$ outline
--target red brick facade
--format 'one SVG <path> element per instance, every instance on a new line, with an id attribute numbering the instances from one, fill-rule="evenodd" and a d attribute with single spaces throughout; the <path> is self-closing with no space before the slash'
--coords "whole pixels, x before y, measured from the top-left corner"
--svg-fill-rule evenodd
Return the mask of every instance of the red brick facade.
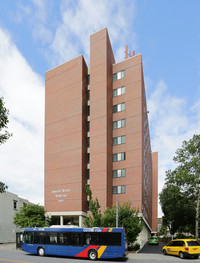
<path id="1" fill-rule="evenodd" d="M 81 216 L 85 217 L 87 210 L 87 199 L 84 188 L 89 174 L 89 182 L 93 197 L 97 197 L 100 203 L 102 212 L 107 206 L 111 207 L 117 200 L 121 202 L 128 201 L 141 212 L 148 223 L 155 232 L 157 225 L 157 184 L 158 172 L 157 153 L 152 154 L 151 150 L 146 101 L 141 55 L 133 56 L 115 65 L 115 61 L 107 30 L 103 29 L 90 37 L 90 68 L 88 69 L 82 55 L 46 73 L 45 129 L 45 210 L 52 216 L 61 216 L 70 220 L 74 220 Z M 121 95 L 113 97 L 113 91 L 121 87 L 125 87 Z M 123 78 L 113 81 L 113 74 L 120 72 L 124 72 Z M 124 121 L 123 127 L 114 129 L 114 121 Z M 113 145 L 113 137 L 117 141 L 124 141 L 118 145 Z M 124 108 L 119 112 L 114 112 L 113 105 L 118 109 Z M 114 172 L 119 173 L 117 178 L 112 176 Z M 90 83 L 88 83 L 88 75 L 90 75 Z M 88 92 L 90 92 L 90 97 L 88 100 Z M 119 153 L 123 155 L 115 157 Z M 119 177 L 121 174 L 123 169 L 123 176 Z"/>

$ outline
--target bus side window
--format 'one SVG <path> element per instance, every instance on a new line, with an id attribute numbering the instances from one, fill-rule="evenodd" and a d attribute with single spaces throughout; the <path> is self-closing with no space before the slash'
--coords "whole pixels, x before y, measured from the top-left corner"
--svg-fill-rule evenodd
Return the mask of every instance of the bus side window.
<path id="1" fill-rule="evenodd" d="M 53 245 L 59 243 L 56 241 L 58 241 L 57 237 L 57 233 L 55 232 L 56 233 L 52 232 L 47 233 L 49 234 L 49 243 Z"/>
<path id="2" fill-rule="evenodd" d="M 35 232 L 37 238 L 36 239 L 36 243 L 41 244 L 46 244 L 47 241 L 46 240 L 47 233 L 45 232 L 39 232 L 37 233 Z"/>
<path id="3" fill-rule="evenodd" d="M 117 246 L 121 246 L 121 233 L 117 233 L 113 232 L 114 233 L 110 232 L 112 233 L 104 232 L 99 233 L 100 235 L 100 244 L 102 245 Z"/>
<path id="4" fill-rule="evenodd" d="M 83 246 L 83 233 L 71 232 L 71 245 L 74 246 Z"/>
<path id="5" fill-rule="evenodd" d="M 98 239 L 99 241 L 98 237 L 98 233 L 87 233 L 85 238 L 86 242 L 84 242 L 88 245 L 98 245 Z"/>
<path id="6" fill-rule="evenodd" d="M 89 245 L 91 244 L 91 238 L 90 234 L 86 234 L 86 244 Z"/>
<path id="7" fill-rule="evenodd" d="M 69 234 L 67 233 L 59 233 L 59 244 L 64 245 L 69 245 Z"/>
<path id="8" fill-rule="evenodd" d="M 34 244 L 35 243 L 34 232 L 26 232 L 26 243 L 30 244 Z"/>
<path id="9" fill-rule="evenodd" d="M 98 245 L 98 237 L 96 233 L 94 234 L 92 234 L 91 239 L 91 245 Z"/>

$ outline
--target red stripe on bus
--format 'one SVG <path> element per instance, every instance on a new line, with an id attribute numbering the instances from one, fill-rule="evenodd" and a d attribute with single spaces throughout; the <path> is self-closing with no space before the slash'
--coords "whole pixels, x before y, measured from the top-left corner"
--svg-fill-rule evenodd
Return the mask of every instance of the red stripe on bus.
<path id="1" fill-rule="evenodd" d="M 95 249 L 95 250 L 100 246 L 94 245 L 92 245 L 88 247 L 78 254 L 74 256 L 77 257 L 89 258 L 88 257 L 88 251 L 91 249 Z"/>
<path id="2" fill-rule="evenodd" d="M 101 231 L 103 232 L 107 232 L 108 228 L 105 228 Z"/>

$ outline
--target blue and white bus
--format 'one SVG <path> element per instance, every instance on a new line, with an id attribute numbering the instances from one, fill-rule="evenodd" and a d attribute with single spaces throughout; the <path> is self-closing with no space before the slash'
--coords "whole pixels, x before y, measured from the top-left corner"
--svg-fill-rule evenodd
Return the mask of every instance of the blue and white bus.
<path id="1" fill-rule="evenodd" d="M 48 228 L 26 228 L 24 231 L 24 241 L 22 247 L 23 251 L 33 254 L 36 254 L 40 256 L 49 255 L 63 256 L 88 258 L 92 260 L 110 258 L 122 258 L 126 256 L 128 252 L 127 249 L 127 245 L 125 237 L 125 233 L 123 228 L 66 228 L 62 227 L 60 228 L 50 227 Z"/>

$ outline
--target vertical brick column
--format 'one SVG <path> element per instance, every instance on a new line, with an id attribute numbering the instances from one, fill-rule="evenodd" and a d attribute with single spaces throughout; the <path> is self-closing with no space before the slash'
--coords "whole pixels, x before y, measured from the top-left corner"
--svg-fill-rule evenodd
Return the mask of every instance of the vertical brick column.
<path id="1" fill-rule="evenodd" d="M 90 41 L 90 186 L 93 194 L 93 198 L 97 197 L 100 203 L 102 212 L 107 206 L 112 207 L 112 64 L 115 62 L 108 34 L 106 29 L 104 29 L 92 35 Z"/>
<path id="2" fill-rule="evenodd" d="M 86 196 L 84 187 L 86 182 L 87 156 L 87 67 L 82 55 L 72 60 L 47 72 L 46 74 L 45 115 L 45 211 L 50 212 L 81 211 L 86 211 Z"/>
<path id="3" fill-rule="evenodd" d="M 124 118 L 126 121 L 126 126 L 123 128 L 113 130 L 113 137 L 126 135 L 126 143 L 121 145 L 113 146 L 113 153 L 126 152 L 126 160 L 113 163 L 113 170 L 122 169 L 126 168 L 126 176 L 119 178 L 113 178 L 113 186 L 126 185 L 126 193 L 113 195 L 113 203 L 114 205 L 118 199 L 120 203 L 125 202 L 131 202 L 132 206 L 142 212 L 142 198 L 143 176 L 143 97 L 142 74 L 142 58 L 140 54 L 139 55 L 131 57 L 113 66 L 113 73 L 116 73 L 125 70 L 125 77 L 114 82 L 113 83 L 113 89 L 116 89 L 125 85 L 126 89 L 125 94 L 113 98 L 113 105 L 126 102 L 126 110 L 113 114 L 113 122 Z"/>
<path id="4" fill-rule="evenodd" d="M 157 231 L 157 227 L 158 209 L 158 152 L 153 152 L 152 155 L 152 229 L 153 231 Z"/>

